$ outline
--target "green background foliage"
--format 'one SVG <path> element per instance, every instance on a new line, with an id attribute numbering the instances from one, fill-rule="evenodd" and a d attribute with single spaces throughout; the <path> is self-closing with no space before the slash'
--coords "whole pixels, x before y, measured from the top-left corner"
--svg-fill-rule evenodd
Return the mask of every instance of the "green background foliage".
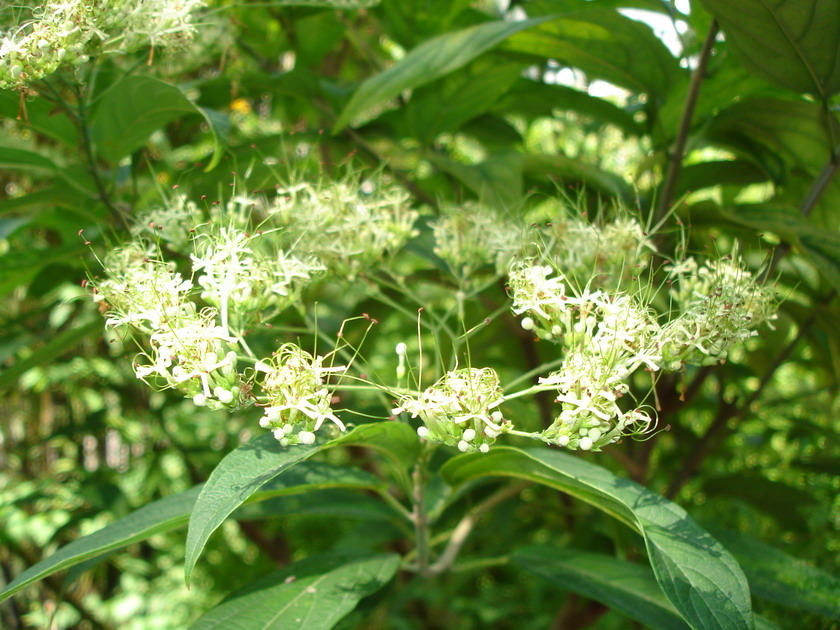
<path id="1" fill-rule="evenodd" d="M 299 2 L 214 0 L 201 12 L 194 43 L 174 52 L 101 55 L 36 82 L 25 93 L 0 92 L 0 366 L 0 627 L 172 628 L 229 626 L 293 628 L 627 628 L 833 628 L 839 621 L 840 419 L 840 177 L 840 11 L 835 0 L 623 0 Z M 657 385 L 660 431 L 643 441 L 625 440 L 598 453 L 568 454 L 514 440 L 486 455 L 423 451 L 411 426 L 391 421 L 362 423 L 339 439 L 285 450 L 259 429 L 254 408 L 230 415 L 198 408 L 171 391 L 152 391 L 133 377 L 133 342 L 109 331 L 80 281 L 100 272 L 97 256 L 124 240 L 133 217 L 182 196 L 209 206 L 302 180 L 344 176 L 380 173 L 405 187 L 423 212 L 419 244 L 432 242 L 427 224 L 446 203 L 480 202 L 522 220 L 544 222 L 558 202 L 596 216 L 620 204 L 650 222 L 659 252 L 727 253 L 735 242 L 752 270 L 764 269 L 783 299 L 777 320 L 723 363 L 664 376 Z M 328 304 L 318 326 L 333 335 L 344 318 L 366 313 L 381 320 L 363 349 L 373 368 L 392 373 L 396 342 L 416 340 L 417 322 L 384 305 L 402 298 L 396 291 L 359 289 L 355 294 L 309 294 L 308 303 Z M 470 338 L 473 364 L 495 366 L 506 381 L 557 360 L 556 346 L 537 344 L 506 315 Z M 408 282 L 414 297 L 403 310 L 454 311 L 456 286 L 444 262 L 416 243 L 399 256 L 428 265 Z M 550 397 L 510 401 L 519 424 L 536 431 L 550 422 Z M 253 333 L 266 344 L 314 337 L 306 313 L 294 313 L 280 330 Z M 466 319 L 478 323 L 508 302 L 504 287 L 491 284 L 480 302 L 468 303 Z M 431 575 L 418 575 L 417 506 L 431 529 Z M 675 54 L 650 27 L 651 15 L 678 27 Z M 360 397 L 352 402 L 365 414 L 388 416 L 379 399 Z M 20 14 L 3 6 L 0 26 L 14 25 Z M 419 496 L 413 494 L 419 469 L 426 473 Z M 442 347 L 443 362 L 463 349 Z"/>

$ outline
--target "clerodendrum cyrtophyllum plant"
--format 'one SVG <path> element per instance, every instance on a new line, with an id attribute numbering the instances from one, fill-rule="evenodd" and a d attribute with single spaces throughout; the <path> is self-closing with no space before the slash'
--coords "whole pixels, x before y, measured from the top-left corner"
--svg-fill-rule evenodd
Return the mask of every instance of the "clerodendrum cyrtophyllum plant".
<path id="1" fill-rule="evenodd" d="M 567 202 L 547 201 L 538 224 L 512 219 L 479 205 L 447 206 L 432 220 L 413 209 L 409 195 L 381 178 L 361 181 L 351 178 L 341 182 L 295 183 L 268 197 L 234 197 L 226 206 L 203 209 L 181 197 L 141 218 L 130 242 L 107 251 L 89 285 L 116 338 L 135 344 L 134 374 L 155 389 L 175 388 L 199 406 L 231 414 L 252 406 L 262 411 L 256 438 L 225 457 L 194 500 L 187 546 L 187 580 L 210 534 L 241 504 L 272 496 L 284 487 L 284 472 L 330 446 L 350 444 L 381 450 L 395 472 L 368 484 L 414 531 L 414 548 L 403 556 L 351 558 L 346 562 L 369 577 L 351 585 L 338 575 L 336 588 L 350 588 L 358 599 L 400 568 L 427 576 L 451 569 L 475 517 L 472 512 L 442 541 L 432 534 L 435 522 L 467 480 L 507 475 L 545 483 L 579 496 L 634 527 L 645 538 L 651 564 L 668 600 L 657 598 L 656 607 L 694 623 L 711 613 L 696 610 L 697 597 L 740 619 L 733 627 L 746 627 L 750 607 L 742 574 L 728 554 L 672 503 L 557 450 L 599 451 L 622 439 L 642 440 L 657 429 L 655 387 L 660 372 L 725 361 L 731 347 L 750 338 L 774 317 L 776 299 L 744 266 L 736 253 L 704 260 L 658 253 L 647 228 L 619 207 L 591 221 Z M 528 344 L 549 344 L 546 363 L 524 373 L 500 355 L 496 364 L 477 364 L 494 356 L 484 330 L 507 326 L 518 328 Z M 541 428 L 516 413 L 512 401 L 549 391 L 555 405 L 550 424 Z M 366 351 L 382 329 L 404 320 L 417 331 L 394 347 L 390 358 Z M 223 603 L 205 617 L 208 625 L 253 605 L 250 594 Z M 437 474 L 453 489 L 438 506 L 429 504 L 427 484 Z M 371 297 L 383 303 L 383 313 L 342 317 L 360 301 Z M 526 439 L 555 448 L 509 447 Z M 282 590 L 291 569 L 277 575 L 273 587 Z M 285 329 L 295 320 L 306 325 L 290 335 Z M 512 491 L 505 487 L 482 510 Z M 269 597 L 265 614 L 277 613 Z"/>
<path id="2" fill-rule="evenodd" d="M 372 504 L 387 541 L 301 558 L 230 595 L 196 621 L 194 628 L 332 628 L 367 597 L 391 584 L 412 588 L 411 575 L 424 579 L 508 565 L 546 577 L 558 587 L 593 598 L 652 628 L 754 629 L 748 582 L 732 555 L 675 503 L 592 462 L 619 442 L 642 441 L 669 428 L 658 421 L 663 373 L 715 365 L 751 351 L 750 339 L 772 325 L 779 298 L 764 282 L 771 271 L 754 258 L 742 260 L 734 240 L 725 235 L 718 251 L 699 258 L 687 249 L 663 250 L 680 168 L 669 165 L 660 212 L 629 211 L 621 202 L 589 208 L 589 196 L 548 198 L 543 189 L 514 209 L 510 203 L 441 200 L 433 212 L 384 174 L 315 178 L 310 169 L 279 179 L 272 194 L 241 193 L 211 204 L 193 194 L 170 198 L 132 218 L 128 239 L 100 252 L 86 284 L 105 319 L 109 341 L 133 358 L 133 373 L 152 390 L 185 397 L 188 409 L 223 425 L 235 414 L 249 424 L 204 483 L 141 508 L 91 535 L 79 539 L 19 575 L 0 594 L 2 600 L 43 577 L 188 523 L 185 577 L 189 585 L 209 538 L 227 520 L 277 519 L 284 511 L 273 499 L 341 488 Z M 182 114 L 200 114 L 215 138 L 210 170 L 221 160 L 224 125 L 174 86 L 114 63 L 97 82 L 96 59 L 149 47 L 148 65 L 157 49 L 191 50 L 196 30 L 202 0 L 65 0 L 31 9 L 31 20 L 3 31 L 0 41 L 0 89 L 16 90 L 25 120 L 27 98 L 39 90 L 74 123 L 84 147 L 95 202 L 125 220 L 99 172 L 107 161 L 114 191 L 139 168 L 138 152 L 156 131 Z M 436 41 L 428 39 L 406 55 L 383 28 L 382 40 L 414 75 L 407 84 L 384 71 L 359 87 L 332 119 L 335 133 L 415 88 L 417 110 L 430 104 L 423 85 L 463 67 L 505 39 L 546 24 L 544 35 L 562 41 L 585 25 L 626 26 L 634 43 L 640 31 L 616 12 L 582 2 L 584 17 L 552 33 L 553 21 L 567 19 L 566 9 L 551 17 L 536 3 L 518 3 L 500 20 L 481 19 Z M 636 538 L 615 556 L 504 539 L 503 554 L 488 557 L 466 545 L 480 518 L 521 492 L 528 482 L 563 492 L 629 526 Z M 600 111 L 631 134 L 664 137 L 657 153 L 682 157 L 686 139 L 672 152 L 673 129 L 662 132 L 661 110 L 676 120 L 675 107 L 629 112 L 603 101 Z M 653 73 L 638 83 L 638 104 L 665 103 L 668 89 L 688 83 L 681 67 L 654 37 Z M 228 47 L 245 46 L 232 3 L 215 3 L 233 17 L 215 23 Z M 351 21 L 320 22 L 322 15 L 294 14 L 310 34 L 335 24 L 360 38 Z M 165 113 L 138 98 L 137 125 L 122 116 L 145 90 L 155 90 Z M 534 84 L 518 57 L 511 62 L 509 87 Z M 733 139 L 717 128 L 726 148 L 748 147 L 730 111 Z M 237 110 L 227 97 L 251 79 L 238 76 L 223 88 L 222 107 Z M 541 47 L 521 38 L 510 43 L 515 54 L 535 55 Z M 442 41 L 464 59 L 451 67 L 436 50 Z M 364 6 L 377 3 L 310 0 L 283 4 Z M 40 128 L 66 143 L 66 130 L 49 127 L 52 111 Z M 593 68 L 620 83 L 610 60 Z M 328 34 L 300 57 L 332 46 Z M 806 218 L 823 191 L 817 189 L 803 206 Z M 261 166 L 271 171 L 281 158 L 261 155 Z M 703 63 L 707 63 L 718 28 L 712 25 Z M 327 115 L 326 96 L 334 85 L 312 100 Z M 280 79 L 267 72 L 255 85 L 273 85 Z M 442 123 L 430 137 L 442 139 L 452 130 Z M 390 4 L 377 19 L 400 18 Z M 423 127 L 415 110 L 405 128 Z M 272 62 L 252 48 L 250 52 L 263 66 Z M 89 73 L 69 80 L 60 70 Z M 692 124 L 693 102 L 682 119 Z"/>

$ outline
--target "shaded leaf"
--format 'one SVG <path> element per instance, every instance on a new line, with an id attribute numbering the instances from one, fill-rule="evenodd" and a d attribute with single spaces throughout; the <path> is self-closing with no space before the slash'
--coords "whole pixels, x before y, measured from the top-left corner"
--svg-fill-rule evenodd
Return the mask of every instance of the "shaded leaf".
<path id="1" fill-rule="evenodd" d="M 811 93 L 824 99 L 840 89 L 840 13 L 836 0 L 737 0 L 701 0 L 704 7 L 717 19 L 725 33 L 728 44 L 743 65 L 766 80 L 795 91 Z"/>
<path id="2" fill-rule="evenodd" d="M 592 96 L 582 91 L 563 85 L 550 85 L 521 77 L 516 84 L 493 106 L 492 111 L 499 113 L 519 113 L 531 117 L 552 116 L 555 110 L 574 111 L 599 123 L 607 123 L 615 125 L 627 133 L 634 135 L 642 135 L 641 127 L 627 111 L 604 99 Z"/>
<path id="3" fill-rule="evenodd" d="M 454 176 L 486 203 L 504 208 L 514 207 L 521 202 L 522 192 L 522 173 L 523 155 L 516 152 L 507 152 L 489 156 L 484 160 L 476 164 L 464 164 L 440 155 L 432 154 L 427 157 L 436 167 Z"/>
<path id="4" fill-rule="evenodd" d="M 227 117 L 220 113 L 196 106 L 178 87 L 148 76 L 131 75 L 112 85 L 102 96 L 91 122 L 92 135 L 98 154 L 113 164 L 143 146 L 154 131 L 177 119 L 190 115 L 201 115 L 206 122 L 214 139 L 214 152 L 210 163 L 205 170 L 212 170 L 221 158 L 223 151 L 223 143 L 228 131 Z"/>
<path id="5" fill-rule="evenodd" d="M 335 122 L 333 133 L 337 133 L 365 112 L 398 95 L 405 90 L 420 87 L 463 66 L 484 52 L 495 46 L 512 34 L 544 22 L 544 18 L 515 22 L 497 21 L 478 25 L 442 35 L 425 41 L 388 69 L 364 81 L 356 91 Z"/>
<path id="6" fill-rule="evenodd" d="M 29 128 L 36 132 L 65 144 L 73 148 L 77 146 L 79 139 L 77 127 L 60 109 L 42 97 L 35 97 L 25 102 L 26 115 L 16 122 L 22 128 Z M 20 101 L 18 92 L 9 90 L 0 90 L 0 117 L 9 120 L 15 120 L 19 114 Z"/>
<path id="7" fill-rule="evenodd" d="M 710 528 L 714 534 L 738 560 L 748 579 L 753 594 L 758 597 L 797 609 L 804 609 L 840 622 L 840 581 L 835 577 L 792 556 L 749 536 L 719 528 Z"/>
<path id="8" fill-rule="evenodd" d="M 564 65 L 580 69 L 592 79 L 599 78 L 634 92 L 642 92 L 662 96 L 683 74 L 676 59 L 648 25 L 628 18 L 613 9 L 587 8 L 565 14 L 526 32 L 515 34 L 506 43 L 504 49 L 555 60 Z M 546 9 L 554 11 L 551 3 L 545 3 Z"/>
<path id="9" fill-rule="evenodd" d="M 560 588 L 600 602 L 655 630 L 688 630 L 688 626 L 665 598 L 649 567 L 627 562 L 610 556 L 547 546 L 531 546 L 516 550 L 511 557 L 513 564 L 545 579 Z"/>
<path id="10" fill-rule="evenodd" d="M 454 458 L 444 465 L 441 474 L 448 483 L 455 485 L 485 477 L 506 476 L 524 479 L 560 490 L 591 504 L 628 525 L 643 536 L 651 565 L 657 581 L 668 599 L 692 627 L 704 630 L 751 630 L 754 625 L 747 582 L 738 564 L 724 548 L 688 516 L 683 509 L 664 498 L 630 481 L 616 476 L 607 470 L 561 452 L 545 448 L 525 450 L 499 446 L 485 455 L 466 455 Z"/>
<path id="11" fill-rule="evenodd" d="M 399 566 L 399 556 L 394 554 L 367 556 L 340 554 L 322 554 L 294 563 L 264 577 L 228 597 L 190 626 L 194 630 L 210 630 L 216 628 L 249 630 L 254 628 L 284 630 L 327 630 L 352 611 L 361 599 L 379 590 L 393 578 Z"/>

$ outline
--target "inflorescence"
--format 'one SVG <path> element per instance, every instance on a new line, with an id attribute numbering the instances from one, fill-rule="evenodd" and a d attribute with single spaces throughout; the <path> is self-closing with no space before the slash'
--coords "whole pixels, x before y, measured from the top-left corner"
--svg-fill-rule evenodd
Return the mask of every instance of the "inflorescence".
<path id="1" fill-rule="evenodd" d="M 469 366 L 448 371 L 426 389 L 405 389 L 407 346 L 397 345 L 399 387 L 375 383 L 397 401 L 392 415 L 404 413 L 421 423 L 416 433 L 426 441 L 445 444 L 464 452 L 487 452 L 501 434 L 512 433 L 571 449 L 596 451 L 627 436 L 644 435 L 656 426 L 655 410 L 633 396 L 634 373 L 649 371 L 651 382 L 663 371 L 724 361 L 732 346 L 747 339 L 773 318 L 777 303 L 772 291 L 758 283 L 736 254 L 700 263 L 689 257 L 666 268 L 668 291 L 657 291 L 640 278 L 656 249 L 637 221 L 626 216 L 594 224 L 572 215 L 539 230 L 539 238 L 526 238 L 529 229 L 476 204 L 445 207 L 439 218 L 429 220 L 435 253 L 464 286 L 472 275 L 506 280 L 513 314 L 520 317 L 521 328 L 558 347 L 559 368 L 522 391 L 506 395 L 494 368 Z M 375 284 L 378 273 L 397 261 L 406 245 L 420 234 L 420 213 L 411 207 L 408 194 L 389 183 L 351 180 L 320 185 L 300 184 L 279 190 L 273 199 L 237 198 L 208 217 L 182 198 L 149 213 L 129 244 L 111 251 L 102 261 L 106 277 L 93 280 L 94 296 L 106 314 L 106 325 L 131 331 L 142 348 L 135 362 L 135 375 L 155 387 L 177 389 L 199 406 L 233 410 L 254 404 L 264 409 L 260 425 L 270 430 L 282 445 L 312 444 L 325 425 L 344 432 L 346 425 L 335 408 L 335 390 L 353 366 L 333 364 L 338 350 L 324 356 L 308 353 L 295 343 L 283 343 L 268 359 L 256 357 L 244 339 L 250 329 L 295 308 L 304 313 L 305 293 L 313 283 L 332 281 L 349 288 L 361 277 Z M 539 433 L 520 433 L 502 409 L 506 399 L 551 390 L 558 408 L 553 422 Z M 182 267 L 164 259 L 164 249 L 181 255 Z"/>

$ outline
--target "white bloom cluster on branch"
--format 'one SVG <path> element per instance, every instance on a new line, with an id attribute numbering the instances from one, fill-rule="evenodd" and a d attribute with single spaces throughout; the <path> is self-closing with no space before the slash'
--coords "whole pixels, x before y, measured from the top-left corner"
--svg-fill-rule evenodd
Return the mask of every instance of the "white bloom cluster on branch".
<path id="1" fill-rule="evenodd" d="M 302 443 L 311 445 L 315 440 L 315 434 L 327 419 L 342 431 L 346 428 L 331 407 L 333 395 L 325 383 L 329 375 L 346 371 L 346 366 L 323 366 L 324 357 L 314 357 L 294 344 L 283 344 L 271 360 L 257 362 L 256 370 L 263 375 L 261 385 L 267 400 L 264 404 L 264 415 L 260 421 L 260 426 L 270 429 L 282 445 Z"/>
<path id="2" fill-rule="evenodd" d="M 133 50 L 147 44 L 157 47 L 176 45 L 190 38 L 194 29 L 193 18 L 196 10 L 205 5 L 203 0 L 60 0 L 40 3 L 30 10 L 33 18 L 0 31 L 0 89 L 24 89 L 32 82 L 52 74 L 62 65 L 76 65 L 87 61 L 88 55 L 97 51 Z"/>
<path id="3" fill-rule="evenodd" d="M 462 368 L 448 372 L 436 383 L 416 397 L 406 395 L 399 400 L 399 407 L 392 410 L 394 415 L 404 412 L 420 418 L 424 424 L 418 430 L 418 434 L 425 439 L 456 447 L 463 452 L 479 451 L 486 453 L 496 438 L 507 426 L 501 412 L 497 408 L 503 403 L 503 394 L 497 373 L 491 368 Z"/>
<path id="4" fill-rule="evenodd" d="M 283 228 L 282 239 L 285 246 L 292 250 L 314 256 L 336 275 L 350 279 L 383 265 L 417 233 L 414 226 L 419 214 L 411 208 L 411 199 L 404 189 L 378 182 L 368 181 L 357 183 L 353 179 L 316 185 L 302 184 L 278 190 L 277 198 L 268 211 L 273 225 Z"/>

